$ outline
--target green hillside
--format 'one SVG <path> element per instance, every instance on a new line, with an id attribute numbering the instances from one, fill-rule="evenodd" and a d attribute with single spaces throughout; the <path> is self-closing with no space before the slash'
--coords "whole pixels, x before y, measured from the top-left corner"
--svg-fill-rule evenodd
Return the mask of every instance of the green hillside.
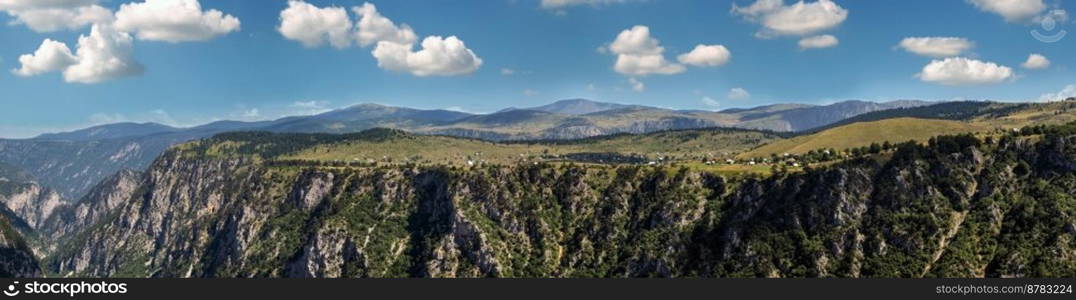
<path id="1" fill-rule="evenodd" d="M 504 164 L 565 159 L 580 154 L 593 154 L 615 156 L 629 156 L 647 160 L 672 159 L 693 159 L 730 157 L 736 154 L 781 138 L 778 134 L 756 131 L 733 129 L 704 129 L 660 132 L 642 135 L 625 134 L 569 141 L 555 141 L 520 143 L 504 143 L 440 136 L 427 136 L 402 133 L 394 138 L 377 140 L 353 139 L 314 146 L 280 157 L 285 160 L 300 160 L 362 162 L 403 162 L 448 164 L 455 165 L 482 162 Z"/>
<path id="2" fill-rule="evenodd" d="M 404 163 L 450 165 L 470 165 L 483 163 L 504 164 L 556 161 L 570 161 L 600 163 L 664 161 L 730 158 L 740 153 L 782 138 L 780 134 L 751 130 L 716 128 L 710 129 L 667 131 L 640 135 L 624 134 L 566 141 L 497 142 L 442 136 L 420 135 L 392 129 L 373 129 L 351 134 L 284 134 L 261 132 L 241 132 L 221 134 L 214 137 L 177 146 L 183 155 L 218 157 L 234 155 L 251 155 L 263 160 L 393 164 Z"/>
<path id="3" fill-rule="evenodd" d="M 745 153 L 738 156 L 745 158 L 752 157 L 764 157 L 773 154 L 799 154 L 818 149 L 844 149 L 868 146 L 873 143 L 881 143 L 887 141 L 894 143 L 903 142 L 911 140 L 924 141 L 934 136 L 973 132 L 990 128 L 979 123 L 945 120 L 909 118 L 895 118 L 876 121 L 855 123 L 811 134 L 774 142 Z"/>

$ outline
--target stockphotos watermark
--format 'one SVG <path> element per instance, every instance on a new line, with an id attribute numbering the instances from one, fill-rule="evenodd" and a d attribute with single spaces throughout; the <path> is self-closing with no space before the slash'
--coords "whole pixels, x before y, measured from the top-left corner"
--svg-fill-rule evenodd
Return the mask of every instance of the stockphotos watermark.
<path id="1" fill-rule="evenodd" d="M 94 282 L 81 281 L 79 282 L 56 282 L 44 283 L 33 281 L 20 284 L 18 280 L 7 286 L 3 293 L 9 297 L 14 297 L 22 294 L 26 295 L 37 294 L 53 294 L 66 295 L 70 297 L 75 297 L 82 294 L 125 294 L 128 292 L 127 283 L 111 283 L 106 281 Z"/>
<path id="2" fill-rule="evenodd" d="M 1055 43 L 1062 40 L 1067 35 L 1067 31 L 1063 29 L 1059 29 L 1059 20 L 1055 18 L 1055 14 L 1048 14 L 1040 18 L 1039 23 L 1039 27 L 1031 31 L 1031 35 L 1037 40 L 1044 43 Z M 1061 22 L 1064 22 L 1066 18 L 1064 14 L 1058 16 Z"/>

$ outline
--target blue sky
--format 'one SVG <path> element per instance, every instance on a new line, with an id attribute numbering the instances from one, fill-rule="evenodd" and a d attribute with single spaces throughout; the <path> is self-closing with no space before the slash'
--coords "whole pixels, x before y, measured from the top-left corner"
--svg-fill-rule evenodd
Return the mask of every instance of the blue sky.
<path id="1" fill-rule="evenodd" d="M 684 109 L 720 109 L 789 102 L 822 104 L 851 99 L 882 101 L 898 99 L 951 100 L 955 99 L 1038 100 L 1045 93 L 1057 93 L 1076 82 L 1076 35 L 1053 43 L 1038 42 L 1030 33 L 1034 29 L 1046 34 L 1075 30 L 1065 11 L 1072 11 L 1071 3 L 1047 0 L 1016 0 L 1031 5 L 1024 7 L 991 6 L 997 0 L 827 1 L 829 15 L 807 15 L 820 1 L 762 0 L 777 5 L 751 13 L 746 9 L 756 1 L 610 0 L 371 1 L 378 15 L 391 21 L 399 34 L 407 23 L 415 36 L 410 55 L 405 48 L 392 53 L 414 56 L 428 36 L 456 37 L 466 48 L 453 50 L 453 58 L 428 67 L 419 59 L 397 66 L 372 54 L 384 37 L 362 47 L 353 27 L 338 39 L 347 47 L 335 47 L 315 29 L 297 26 L 290 37 L 281 32 L 281 12 L 289 7 L 288 1 L 160 0 L 51 0 L 56 6 L 44 8 L 0 6 L 0 71 L 0 137 L 22 137 L 114 121 L 150 121 L 186 127 L 219 119 L 255 120 L 310 113 L 367 102 L 419 108 L 449 108 L 475 112 L 539 105 L 561 99 L 576 98 Z M 103 34 L 128 35 L 127 60 L 140 68 L 77 72 L 75 60 L 89 63 L 92 50 L 80 51 L 79 39 L 97 29 Z M 185 32 L 158 22 L 153 7 L 167 3 L 200 3 L 201 32 Z M 31 73 L 20 61 L 20 55 L 35 53 L 47 38 L 65 44 L 74 58 L 58 66 L 41 61 L 43 68 Z M 30 9 L 77 10 L 94 5 L 102 7 L 107 15 L 93 21 L 33 19 Z M 365 1 L 307 1 L 303 3 L 319 9 L 341 7 L 348 22 L 358 23 L 361 16 L 350 8 L 362 6 Z M 662 60 L 657 67 L 615 68 L 621 56 L 656 55 Z M 659 44 L 615 46 L 619 35 L 640 25 L 649 31 L 640 41 Z M 955 50 L 942 40 L 921 40 L 918 53 L 900 44 L 909 37 L 954 37 L 966 47 Z M 677 59 L 698 45 L 721 46 L 727 53 L 702 55 L 695 61 Z M 826 35 L 838 40 L 806 49 L 799 46 L 800 40 Z M 1050 62 L 1022 66 L 1034 52 Z M 934 61 L 940 77 L 918 75 Z M 1059 22 L 1050 32 L 1041 25 L 1047 15 Z M 312 41 L 326 40 L 320 45 L 303 45 L 301 34 Z M 733 89 L 745 90 L 749 96 L 729 93 Z M 410 44 L 393 40 L 384 43 Z"/>

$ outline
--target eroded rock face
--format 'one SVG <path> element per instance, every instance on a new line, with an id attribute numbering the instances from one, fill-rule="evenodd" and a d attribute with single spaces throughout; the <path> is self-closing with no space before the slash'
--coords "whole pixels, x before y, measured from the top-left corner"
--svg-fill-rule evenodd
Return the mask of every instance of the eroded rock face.
<path id="1" fill-rule="evenodd" d="M 59 208 L 65 206 L 66 204 L 59 194 L 49 189 L 44 188 L 35 182 L 28 182 L 14 183 L 6 182 L 11 188 L 8 194 L 0 193 L 0 204 L 4 205 L 13 212 L 18 217 L 24 221 L 32 228 L 37 229 Z"/>
<path id="2" fill-rule="evenodd" d="M 698 276 L 729 277 L 881 277 L 1076 276 L 1076 199 L 1076 176 L 1071 168 L 1076 152 L 1069 138 L 1037 142 L 1007 141 L 987 149 L 971 147 L 946 154 L 935 148 L 900 150 L 889 160 L 857 160 L 805 172 L 767 177 L 725 177 L 683 169 L 554 165 L 494 166 L 467 168 L 397 166 L 365 168 L 270 166 L 251 159 L 191 157 L 175 151 L 165 154 L 138 180 L 116 180 L 124 187 L 97 194 L 105 199 L 131 191 L 129 201 L 97 201 L 91 203 L 116 203 L 114 214 L 54 253 L 45 267 L 58 274 L 90 276 L 217 277 L 667 277 Z"/>
<path id="3" fill-rule="evenodd" d="M 88 192 L 87 196 L 75 203 L 61 206 L 48 218 L 36 228 L 39 236 L 48 247 L 47 252 L 53 251 L 60 240 L 89 228 L 105 219 L 119 207 L 132 199 L 135 189 L 139 187 L 141 182 L 141 174 L 130 170 L 124 170 L 104 180 Z"/>

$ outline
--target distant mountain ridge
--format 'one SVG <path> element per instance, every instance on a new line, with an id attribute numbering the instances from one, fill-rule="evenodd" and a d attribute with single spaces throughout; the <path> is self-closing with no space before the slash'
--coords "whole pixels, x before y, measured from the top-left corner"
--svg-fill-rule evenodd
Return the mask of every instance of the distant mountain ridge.
<path id="1" fill-rule="evenodd" d="M 647 106 L 620 104 L 614 103 L 600 102 L 583 99 L 565 99 L 550 104 L 528 108 L 517 108 L 511 107 L 498 111 L 498 113 L 516 110 L 530 110 L 572 115 L 581 115 L 617 109 L 633 107 L 645 107 Z"/>
<path id="2" fill-rule="evenodd" d="M 101 125 L 75 131 L 45 134 L 29 139 L 0 139 L 0 162 L 8 163 L 24 170 L 44 186 L 54 189 L 65 199 L 77 199 L 101 180 L 123 169 L 142 170 L 156 157 L 172 145 L 229 131 L 260 131 L 302 133 L 346 133 L 381 127 L 399 129 L 419 134 L 434 134 L 493 140 L 564 140 L 622 133 L 640 134 L 658 131 L 718 127 L 733 127 L 788 132 L 794 132 L 827 125 L 863 113 L 899 107 L 912 107 L 930 103 L 919 101 L 877 103 L 861 101 L 850 101 L 821 106 L 798 104 L 783 104 L 719 111 L 677 110 L 637 105 L 601 102 L 582 99 L 568 99 L 541 106 L 521 109 L 512 108 L 489 114 L 474 114 L 438 109 L 428 110 L 373 104 L 360 104 L 315 115 L 286 117 L 274 120 L 250 122 L 236 121 L 219 121 L 189 128 L 179 128 L 153 123 L 121 123 Z"/>
<path id="3" fill-rule="evenodd" d="M 144 123 L 123 122 L 100 125 L 74 131 L 57 133 L 48 133 L 39 135 L 34 139 L 47 140 L 58 140 L 79 141 L 98 140 L 139 136 L 178 131 L 182 129 L 156 123 Z"/>

